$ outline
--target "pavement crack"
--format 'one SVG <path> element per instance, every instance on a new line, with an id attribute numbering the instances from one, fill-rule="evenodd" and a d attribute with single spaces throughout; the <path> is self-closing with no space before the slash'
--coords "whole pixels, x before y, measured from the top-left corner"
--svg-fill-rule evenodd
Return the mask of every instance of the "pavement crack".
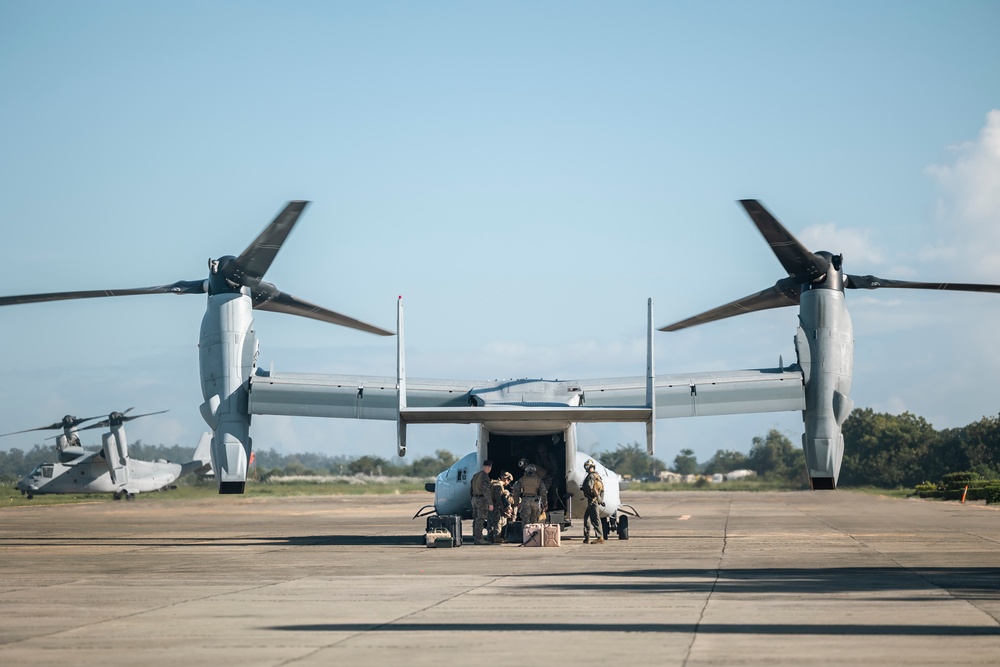
<path id="1" fill-rule="evenodd" d="M 728 528 L 732 512 L 733 501 L 730 497 L 727 507 L 725 523 L 723 529 L 722 549 L 721 549 L 717 566 L 715 570 L 715 577 L 701 609 L 682 663 L 682 667 L 686 667 L 691 657 L 694 645 L 699 635 L 699 631 L 704 621 L 708 606 L 717 587 L 720 579 L 724 560 L 728 544 Z"/>

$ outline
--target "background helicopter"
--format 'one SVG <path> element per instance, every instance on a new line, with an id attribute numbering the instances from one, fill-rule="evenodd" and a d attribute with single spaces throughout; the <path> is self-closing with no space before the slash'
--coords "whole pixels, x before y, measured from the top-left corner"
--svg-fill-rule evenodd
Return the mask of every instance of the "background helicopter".
<path id="1" fill-rule="evenodd" d="M 132 407 L 123 412 L 113 412 L 104 420 L 82 428 L 78 425 L 97 417 L 79 418 L 68 415 L 55 424 L 17 432 L 63 428 L 65 433 L 57 436 L 58 462 L 41 464 L 17 483 L 18 490 L 30 500 L 36 495 L 51 494 L 112 493 L 114 500 L 133 499 L 135 494 L 160 490 L 175 482 L 182 475 L 191 472 L 204 476 L 211 476 L 210 449 L 211 433 L 202 434 L 191 461 L 181 464 L 161 460 L 152 462 L 135 459 L 129 456 L 124 422 L 139 418 L 162 413 L 166 411 L 127 416 Z M 103 445 L 101 451 L 86 451 L 80 443 L 78 431 L 103 428 L 110 427 L 110 431 L 102 436 Z"/>

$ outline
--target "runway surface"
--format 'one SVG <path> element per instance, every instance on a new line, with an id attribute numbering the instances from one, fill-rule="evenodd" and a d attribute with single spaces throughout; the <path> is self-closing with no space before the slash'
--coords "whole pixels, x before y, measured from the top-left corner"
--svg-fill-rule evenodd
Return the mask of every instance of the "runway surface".
<path id="1" fill-rule="evenodd" d="M 777 493 L 625 493 L 643 517 L 631 523 L 631 540 L 584 546 L 579 525 L 564 533 L 561 548 L 523 548 L 506 545 L 429 549 L 418 544 L 424 521 L 409 519 L 430 495 L 252 498 L 229 496 L 194 501 L 152 497 L 133 502 L 11 508 L 0 512 L 0 665 L 257 665 L 404 664 L 409 665 L 486 664 L 815 665 L 995 665 L 1000 663 L 1000 510 L 982 505 L 898 499 L 839 492 Z"/>

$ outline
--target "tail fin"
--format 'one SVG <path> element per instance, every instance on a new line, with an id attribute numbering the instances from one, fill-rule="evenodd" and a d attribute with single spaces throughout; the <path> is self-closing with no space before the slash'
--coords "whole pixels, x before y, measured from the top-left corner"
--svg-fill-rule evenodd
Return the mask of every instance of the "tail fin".
<path id="1" fill-rule="evenodd" d="M 198 444 L 193 455 L 193 460 L 182 465 L 183 473 L 192 472 L 200 477 L 207 478 L 214 478 L 214 472 L 211 461 L 211 446 L 212 434 L 209 432 L 204 432 L 201 436 Z"/>

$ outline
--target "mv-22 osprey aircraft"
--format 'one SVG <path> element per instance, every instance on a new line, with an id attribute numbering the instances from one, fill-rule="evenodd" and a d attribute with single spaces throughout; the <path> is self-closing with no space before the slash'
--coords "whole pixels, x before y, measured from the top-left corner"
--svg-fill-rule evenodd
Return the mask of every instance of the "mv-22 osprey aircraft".
<path id="1" fill-rule="evenodd" d="M 477 381 L 415 379 L 406 376 L 402 330 L 402 299 L 398 301 L 397 369 L 394 377 L 273 372 L 257 368 L 258 343 L 254 327 L 253 309 L 289 313 L 387 336 L 393 333 L 298 299 L 262 279 L 308 202 L 292 201 L 239 257 L 226 256 L 210 261 L 208 279 L 139 288 L 51 293 L 0 298 L 0 305 L 137 294 L 208 294 L 199 343 L 202 392 L 201 414 L 213 432 L 212 458 L 220 493 L 243 493 L 252 443 L 248 432 L 252 414 L 392 420 L 397 422 L 397 454 L 405 456 L 407 426 L 422 423 L 467 423 L 479 425 L 478 448 L 439 476 L 435 488 L 435 508 L 440 514 L 470 511 L 469 480 L 484 459 L 493 459 L 495 471 L 515 471 L 518 458 L 548 455 L 559 501 L 567 506 L 566 520 L 583 517 L 583 454 L 577 451 L 576 422 L 640 422 L 646 425 L 647 451 L 654 454 L 656 418 L 802 410 L 805 427 L 803 442 L 813 489 L 835 489 L 844 448 L 841 427 L 854 405 L 849 397 L 853 362 L 853 332 L 844 300 L 844 288 L 912 288 L 1000 292 L 1000 286 L 896 281 L 844 273 L 840 254 L 810 252 L 755 200 L 741 202 L 789 275 L 769 289 L 664 328 L 671 331 L 745 312 L 800 304 L 795 364 L 777 368 L 660 376 L 654 375 L 652 305 L 648 306 L 646 374 L 635 377 L 567 381 L 532 379 Z M 606 482 L 605 518 L 619 518 L 621 479 L 614 472 L 598 467 Z"/>
<path id="2" fill-rule="evenodd" d="M 0 435 L 0 437 L 34 431 L 63 429 L 63 433 L 55 437 L 58 461 L 39 465 L 17 483 L 17 489 L 30 500 L 36 495 L 55 494 L 84 494 L 111 493 L 115 500 L 132 500 L 136 494 L 156 491 L 166 488 L 184 474 L 191 473 L 207 476 L 211 474 L 210 455 L 211 434 L 203 434 L 191 461 L 179 464 L 166 461 L 144 461 L 130 457 L 124 423 L 142 417 L 159 414 L 165 411 L 128 416 L 129 409 L 122 412 L 112 412 L 107 419 L 79 429 L 81 424 L 99 417 L 80 418 L 70 415 L 50 425 Z M 109 427 L 109 431 L 102 436 L 103 445 L 101 451 L 88 451 L 82 446 L 78 431 Z"/>

